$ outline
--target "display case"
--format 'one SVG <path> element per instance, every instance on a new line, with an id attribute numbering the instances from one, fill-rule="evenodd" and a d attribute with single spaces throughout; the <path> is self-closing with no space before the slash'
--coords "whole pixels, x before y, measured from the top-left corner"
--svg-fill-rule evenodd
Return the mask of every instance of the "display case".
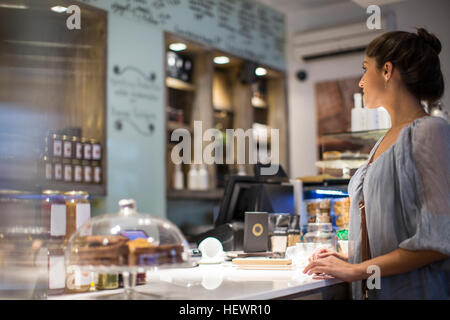
<path id="1" fill-rule="evenodd" d="M 336 178 L 340 178 L 349 179 L 363 163 L 367 161 L 371 150 L 379 139 L 385 135 L 388 129 L 376 130 L 353 132 L 330 133 L 324 134 L 319 138 L 319 148 L 320 160 L 315 163 L 318 170 L 318 174 L 322 174 L 329 175 Z"/>
<path id="2" fill-rule="evenodd" d="M 138 278 L 138 274 L 163 268 L 178 267 L 189 267 L 194 266 L 190 258 L 188 244 L 183 235 L 177 227 L 169 221 L 163 218 L 158 218 L 151 215 L 137 212 L 135 200 L 123 199 L 119 201 L 119 213 L 100 215 L 88 220 L 85 224 L 78 229 L 68 242 L 65 257 L 67 267 L 83 272 L 99 274 L 97 287 L 104 287 L 107 282 L 112 282 L 106 275 L 117 275 L 117 280 L 121 275 L 123 283 L 125 296 L 130 298 L 138 293 L 134 292 Z M 105 275 L 103 279 L 100 275 Z"/>

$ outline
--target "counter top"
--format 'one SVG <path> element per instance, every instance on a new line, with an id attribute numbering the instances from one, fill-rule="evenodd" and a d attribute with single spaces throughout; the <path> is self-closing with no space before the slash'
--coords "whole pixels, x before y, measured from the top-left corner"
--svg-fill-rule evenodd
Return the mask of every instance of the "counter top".
<path id="1" fill-rule="evenodd" d="M 302 273 L 303 268 L 295 267 L 289 270 L 243 270 L 228 262 L 215 265 L 201 265 L 191 268 L 181 268 L 161 270 L 147 273 L 147 284 L 136 287 L 137 294 L 132 299 L 215 300 L 263 300 L 280 298 L 339 284 L 344 283 L 337 279 L 321 280 L 314 280 L 309 276 Z M 48 297 L 52 300 L 73 300 L 84 299 L 88 300 L 107 299 L 123 299 L 123 289 L 117 289 L 77 294 L 70 294 Z"/>

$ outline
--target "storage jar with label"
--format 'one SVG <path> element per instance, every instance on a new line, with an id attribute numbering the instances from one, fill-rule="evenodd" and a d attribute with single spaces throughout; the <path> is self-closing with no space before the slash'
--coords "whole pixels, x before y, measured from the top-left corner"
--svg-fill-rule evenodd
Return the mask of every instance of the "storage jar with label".
<path id="1" fill-rule="evenodd" d="M 100 162 L 96 161 L 92 161 L 93 180 L 94 183 L 99 184 L 101 183 L 102 177 L 102 169 L 100 165 Z"/>
<path id="2" fill-rule="evenodd" d="M 65 182 L 69 182 L 73 181 L 73 172 L 72 161 L 69 159 L 64 159 L 63 161 L 64 179 Z"/>
<path id="3" fill-rule="evenodd" d="M 80 183 L 83 182 L 83 168 L 80 161 L 78 160 L 74 160 L 72 161 L 73 173 L 73 181 L 76 182 Z"/>
<path id="4" fill-rule="evenodd" d="M 83 148 L 84 144 L 81 138 L 77 137 L 73 137 L 73 147 L 75 151 L 74 153 L 74 157 L 73 158 L 78 160 L 82 160 L 84 155 L 83 154 Z"/>
<path id="5" fill-rule="evenodd" d="M 48 238 L 53 239 L 58 239 L 63 240 L 66 235 L 66 205 L 63 194 L 59 191 L 51 190 L 44 190 L 42 194 L 42 202 L 41 206 L 42 218 L 42 225 Z"/>
<path id="6" fill-rule="evenodd" d="M 73 143 L 72 142 L 72 138 L 69 136 L 64 135 L 62 138 L 63 144 L 63 157 L 66 159 L 71 159 L 72 157 L 72 147 Z"/>
<path id="7" fill-rule="evenodd" d="M 53 180 L 53 166 L 51 158 L 46 155 L 44 155 L 41 159 L 41 176 L 43 180 L 48 181 L 49 181 Z"/>
<path id="8" fill-rule="evenodd" d="M 60 158 L 54 158 L 52 159 L 53 165 L 53 179 L 56 181 L 62 181 L 63 179 L 63 168 L 62 163 Z"/>
<path id="9" fill-rule="evenodd" d="M 83 161 L 82 166 L 83 164 L 83 182 L 86 183 L 92 183 L 92 167 L 90 161 Z"/>
<path id="10" fill-rule="evenodd" d="M 89 194 L 84 191 L 70 191 L 65 193 L 64 193 L 66 204 L 66 241 L 70 238 L 73 233 L 91 217 L 91 207 L 89 199 Z"/>
<path id="11" fill-rule="evenodd" d="M 48 292 L 47 290 L 48 295 L 56 295 L 64 293 L 65 285 L 65 280 L 66 276 L 65 271 L 65 254 L 63 249 L 59 245 L 53 244 L 49 244 L 48 251 Z"/>
<path id="12" fill-rule="evenodd" d="M 51 151 L 51 155 L 55 158 L 61 158 L 63 153 L 63 147 L 62 140 L 62 136 L 61 136 L 57 134 L 52 134 L 49 139 L 49 150 Z"/>
<path id="13" fill-rule="evenodd" d="M 98 161 L 101 160 L 102 152 L 101 144 L 96 140 L 95 139 L 91 139 L 90 141 L 92 146 L 92 160 Z"/>
<path id="14" fill-rule="evenodd" d="M 83 144 L 83 159 L 86 160 L 91 160 L 92 158 L 92 146 L 91 142 L 83 138 L 82 140 Z"/>

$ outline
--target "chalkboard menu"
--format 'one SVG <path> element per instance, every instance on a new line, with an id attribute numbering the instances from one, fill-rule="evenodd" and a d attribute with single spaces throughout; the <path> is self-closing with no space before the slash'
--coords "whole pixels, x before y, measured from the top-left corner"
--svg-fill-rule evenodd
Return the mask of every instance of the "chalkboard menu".
<path id="1" fill-rule="evenodd" d="M 83 2 L 103 8 L 113 14 L 141 23 L 148 24 L 215 48 L 228 52 L 237 56 L 267 65 L 280 70 L 285 70 L 285 55 L 284 51 L 285 35 L 284 15 L 265 6 L 250 0 L 83 0 Z"/>

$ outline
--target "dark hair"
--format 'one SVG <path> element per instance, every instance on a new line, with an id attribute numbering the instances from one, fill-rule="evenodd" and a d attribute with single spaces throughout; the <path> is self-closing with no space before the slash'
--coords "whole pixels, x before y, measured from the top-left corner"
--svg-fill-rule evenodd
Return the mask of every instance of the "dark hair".
<path id="1" fill-rule="evenodd" d="M 386 62 L 391 62 L 395 68 L 399 71 L 401 77 L 408 90 L 417 98 L 430 104 L 441 98 L 444 91 L 444 82 L 441 70 L 439 57 L 438 56 L 441 50 L 441 43 L 438 38 L 423 28 L 418 28 L 417 33 L 413 33 L 402 31 L 394 31 L 385 33 L 372 40 L 366 50 L 366 56 L 376 59 L 377 68 L 381 69 Z"/>

